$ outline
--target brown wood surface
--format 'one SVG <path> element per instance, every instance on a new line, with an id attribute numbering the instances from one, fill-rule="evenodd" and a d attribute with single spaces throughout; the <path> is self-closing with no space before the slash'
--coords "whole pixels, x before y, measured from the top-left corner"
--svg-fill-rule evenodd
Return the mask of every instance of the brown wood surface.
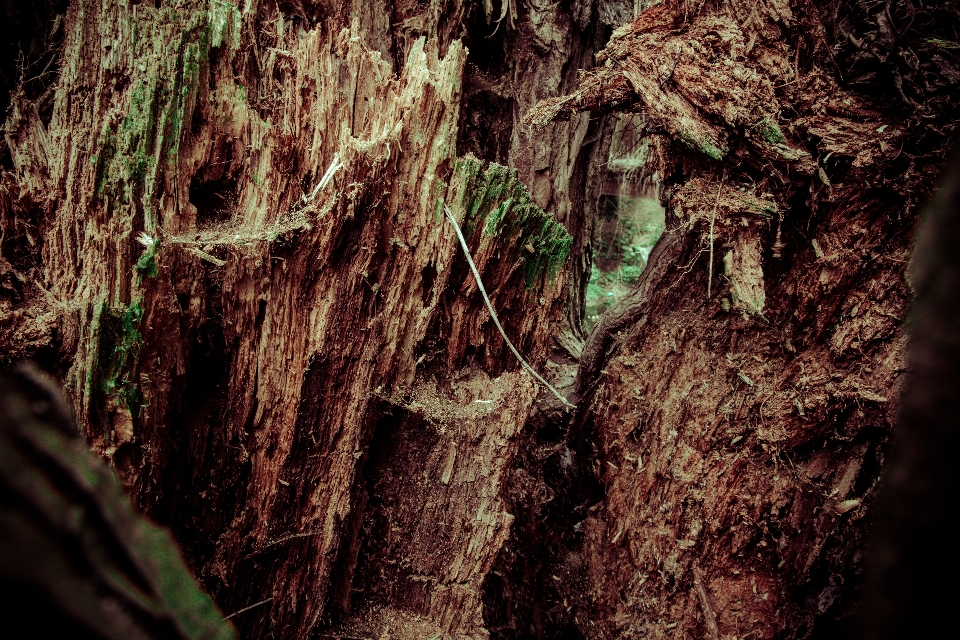
<path id="1" fill-rule="evenodd" d="M 653 161 L 663 177 L 667 227 L 633 293 L 604 316 L 586 343 L 575 383 L 582 405 L 565 443 L 598 483 L 591 493 L 565 492 L 578 512 L 555 563 L 558 596 L 582 636 L 593 638 L 735 638 L 848 637 L 853 627 L 871 510 L 906 370 L 903 325 L 911 294 L 905 279 L 915 221 L 937 178 L 955 115 L 956 94 L 937 81 L 937 53 L 923 37 L 949 23 L 956 6 L 911 14 L 907 3 L 894 3 L 872 23 L 849 4 L 770 1 L 755 3 L 665 2 L 646 10 L 615 36 L 573 94 L 543 101 L 526 119 L 532 125 L 584 110 L 622 109 L 645 115 L 648 136 L 659 141 Z M 861 51 L 917 50 L 925 62 L 899 67 L 895 78 L 878 72 L 855 87 L 844 82 L 874 59 L 853 50 L 846 33 L 869 34 Z M 917 29 L 895 44 L 889 24 Z M 947 128 L 935 134 L 926 127 L 935 120 Z"/>
<path id="2" fill-rule="evenodd" d="M 910 299 L 905 273 L 916 214 L 935 183 L 956 111 L 955 1 L 928 7 L 897 0 L 871 13 L 852 0 L 664 1 L 606 37 L 640 2 L 333 2 L 328 0 L 107 2 L 30 3 L 36 19 L 23 21 L 28 64 L 58 61 L 36 79 L 2 66 L 9 102 L 0 154 L 0 330 L 3 364 L 36 355 L 62 378 L 87 442 L 116 470 L 138 509 L 171 529 L 204 586 L 249 638 L 363 637 L 798 637 L 844 630 L 856 600 L 863 543 L 905 368 L 903 322 Z M 619 109 L 643 120 L 668 226 L 634 292 L 584 337 L 581 322 L 598 198 L 606 175 L 610 117 Z M 545 399 L 508 352 L 487 311 L 440 207 L 445 202 L 461 222 L 494 306 L 518 349 L 580 403 L 571 414 Z"/>
<path id="3" fill-rule="evenodd" d="M 13 87 L 2 152 L 3 282 L 4 361 L 43 354 L 62 375 L 82 429 L 93 449 L 111 463 L 140 510 L 172 528 L 201 581 L 227 611 L 260 604 L 235 619 L 245 637 L 303 638 L 353 600 L 419 614 L 447 635 L 483 633 L 480 585 L 509 532 L 510 517 L 498 496 L 535 391 L 492 324 L 442 209 L 446 201 L 466 228 L 471 250 L 511 339 L 538 366 L 555 327 L 577 334 L 581 315 L 565 303 L 585 286 L 592 208 L 601 170 L 590 154 L 605 150 L 604 125 L 584 115 L 529 136 L 518 117 L 539 99 L 571 88 L 604 29 L 589 8 L 505 4 L 493 9 L 467 3 L 263 2 L 176 0 L 114 3 L 76 0 L 58 17 L 54 6 L 36 5 L 42 27 L 57 24 L 59 63 L 44 81 L 44 103 L 26 85 Z M 397 589 L 371 588 L 384 602 L 352 597 L 355 569 L 373 581 L 374 564 L 408 557 Z M 450 417 L 416 419 L 416 390 L 432 385 L 452 404 Z M 385 424 L 392 411 L 405 431 L 442 429 L 446 435 L 420 449 L 395 438 Z M 385 516 L 395 519 L 389 545 L 371 553 L 364 531 Z M 457 380 L 487 379 L 490 393 L 457 401 Z M 375 462 L 396 479 L 396 489 L 375 484 Z M 431 586 L 428 594 L 407 594 L 407 574 Z M 417 541 L 453 526 L 454 537 Z M 425 469 L 402 463 L 419 455 Z"/>

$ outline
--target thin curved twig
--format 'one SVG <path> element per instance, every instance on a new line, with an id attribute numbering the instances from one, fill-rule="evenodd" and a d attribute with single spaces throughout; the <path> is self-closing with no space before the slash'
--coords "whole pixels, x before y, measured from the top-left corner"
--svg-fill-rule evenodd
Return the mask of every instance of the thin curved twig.
<path id="1" fill-rule="evenodd" d="M 271 597 L 241 609 L 232 613 L 228 615 L 223 618 L 224 620 L 228 620 L 240 614 L 255 608 L 272 601 L 275 598 Z"/>
<path id="2" fill-rule="evenodd" d="M 444 204 L 445 215 L 453 226 L 469 266 L 472 272 L 480 292 L 495 324 L 506 344 L 524 368 L 541 384 L 545 387 L 565 405 L 571 408 L 576 408 L 576 405 L 572 404 L 530 366 L 515 347 L 505 332 L 494 309 L 482 282 L 477 268 L 472 258 L 466 241 L 458 224 L 448 206 Z"/>
<path id="3" fill-rule="evenodd" d="M 707 295 L 707 299 L 711 298 L 712 290 L 713 264 L 714 256 L 714 228 L 717 210 L 723 184 L 723 178 L 721 178 L 718 188 L 716 197 L 710 222 L 709 233 L 709 241 L 710 245 L 708 270 L 709 268 Z"/>

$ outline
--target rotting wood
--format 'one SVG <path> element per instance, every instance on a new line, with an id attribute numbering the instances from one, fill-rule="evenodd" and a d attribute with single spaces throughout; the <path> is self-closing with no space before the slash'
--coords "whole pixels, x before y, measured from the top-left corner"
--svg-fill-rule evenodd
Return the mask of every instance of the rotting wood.
<path id="1" fill-rule="evenodd" d="M 904 372 L 902 323 L 910 295 L 904 276 L 917 209 L 932 190 L 948 138 L 926 128 L 934 120 L 947 131 L 956 125 L 958 97 L 929 42 L 956 16 L 956 3 L 925 8 L 908 40 L 895 40 L 874 31 L 870 47 L 898 68 L 895 75 L 875 73 L 843 87 L 842 65 L 862 66 L 858 54 L 836 59 L 828 52 L 848 49 L 839 34 L 882 30 L 852 2 L 806 3 L 767 0 L 755 8 L 734 2 L 717 5 L 676 0 L 650 7 L 616 35 L 573 94 L 545 100 L 524 118 L 532 126 L 582 111 L 630 110 L 645 115 L 647 135 L 660 140 L 654 166 L 670 177 L 662 195 L 669 223 L 633 293 L 603 318 L 583 348 L 576 385 L 582 409 L 567 438 L 573 458 L 587 459 L 600 488 L 588 495 L 564 488 L 583 516 L 584 543 L 569 542 L 569 555 L 581 558 L 573 568 L 556 567 L 571 586 L 560 593 L 575 611 L 579 633 L 592 638 L 707 636 L 804 637 L 822 624 L 850 630 L 867 523 Z M 709 604 L 716 614 L 716 632 L 702 612 L 694 566 L 710 577 Z M 722 282 L 705 301 L 713 242 L 726 267 Z M 913 25 L 912 3 L 893 2 L 884 20 Z"/>
<path id="2" fill-rule="evenodd" d="M 381 419 L 365 472 L 370 493 L 363 529 L 367 532 L 360 551 L 356 585 L 363 593 L 357 596 L 361 610 L 373 605 L 417 614 L 437 624 L 444 636 L 483 636 L 482 583 L 509 533 L 513 517 L 507 510 L 499 493 L 519 442 L 518 436 L 535 395 L 535 385 L 524 373 L 507 373 L 493 380 L 478 370 L 457 381 L 447 392 L 433 379 L 416 383 L 407 400 Z"/>
<path id="3" fill-rule="evenodd" d="M 532 398 L 487 314 L 442 216 L 443 201 L 472 229 L 467 238 L 483 278 L 498 285 L 490 294 L 521 351 L 537 360 L 565 314 L 569 278 L 561 267 L 571 252 L 582 280 L 590 231 L 579 197 L 597 177 L 580 148 L 588 134 L 603 143 L 603 124 L 582 116 L 537 133 L 537 144 L 510 118 L 497 145 L 467 115 L 472 111 L 491 124 L 481 70 L 464 68 L 468 55 L 458 37 L 483 43 L 487 35 L 467 31 L 467 3 L 392 6 L 356 2 L 335 11 L 323 3 L 185 1 L 112 5 L 81 0 L 62 19 L 66 38 L 49 121 L 35 117 L 27 96 L 20 96 L 5 130 L 11 165 L 0 180 L 4 227 L 26 242 L 32 224 L 39 257 L 30 274 L 37 287 L 22 287 L 29 304 L 5 335 L 26 355 L 54 345 L 78 416 L 93 447 L 112 463 L 140 509 L 172 527 L 203 583 L 249 637 L 304 637 L 351 585 L 354 528 L 365 520 L 362 472 L 380 415 L 429 375 L 448 382 L 464 370 L 496 380 L 510 376 L 510 424 L 482 422 L 494 434 L 520 428 Z M 542 95 L 555 95 L 591 57 L 589 16 L 575 29 L 567 8 L 532 6 L 502 22 L 495 35 L 507 59 L 514 50 L 532 52 L 527 66 L 496 86 L 497 98 L 524 110 Z M 498 524 L 489 533 L 462 536 L 463 573 L 425 610 L 434 628 L 483 634 L 482 583 L 509 531 L 505 509 L 499 502 L 503 469 L 465 488 L 457 480 L 469 446 L 459 446 L 449 469 L 449 491 L 481 490 Z M 520 445 L 513 436 L 499 450 L 506 466 Z M 468 157 L 470 152 L 519 167 L 519 173 Z M 449 504 L 450 517 L 466 518 L 459 503 Z"/>
<path id="4" fill-rule="evenodd" d="M 544 387 L 549 391 L 562 403 L 571 408 L 576 408 L 571 404 L 553 386 L 539 375 L 529 364 L 517 350 L 507 335 L 499 320 L 496 312 L 492 305 L 470 253 L 466 241 L 458 224 L 447 206 L 444 206 L 445 215 L 455 230 L 466 260 L 475 279 L 478 288 L 483 298 L 492 320 L 509 348 L 520 364 Z M 527 246 L 532 248 L 532 244 Z"/>

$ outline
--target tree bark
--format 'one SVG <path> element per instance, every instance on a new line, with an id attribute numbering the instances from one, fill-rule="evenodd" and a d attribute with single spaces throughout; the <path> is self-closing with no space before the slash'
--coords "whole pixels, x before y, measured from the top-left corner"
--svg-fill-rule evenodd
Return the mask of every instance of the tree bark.
<path id="1" fill-rule="evenodd" d="M 644 10 L 629 27 L 618 32 L 574 94 L 541 102 L 526 120 L 535 125 L 582 111 L 626 110 L 645 114 L 664 188 L 668 226 L 634 292 L 604 317 L 585 345 L 575 389 L 583 398 L 575 421 L 553 456 L 586 461 L 579 474 L 595 478 L 596 491 L 583 493 L 557 480 L 563 506 L 575 511 L 553 568 L 561 600 L 584 638 L 691 637 L 728 638 L 848 637 L 856 602 L 867 526 L 905 371 L 901 325 L 910 299 L 905 274 L 918 207 L 932 190 L 956 115 L 957 94 L 945 79 L 942 52 L 930 45 L 957 16 L 955 3 L 921 11 L 905 1 L 866 15 L 862 4 L 770 1 L 757 4 L 666 2 Z"/>
<path id="2" fill-rule="evenodd" d="M 139 509 L 172 530 L 199 579 L 226 612 L 261 604 L 233 618 L 245 637 L 303 638 L 332 624 L 355 624 L 337 613 L 375 608 L 395 633 L 484 637 L 481 584 L 507 537 L 511 520 L 501 497 L 504 472 L 513 459 L 536 390 L 493 325 L 442 209 L 446 202 L 460 221 L 500 319 L 519 350 L 539 365 L 552 333 L 578 334 L 580 313 L 567 314 L 569 296 L 582 291 L 589 255 L 591 208 L 599 184 L 590 154 L 603 147 L 604 124 L 581 115 L 529 138 L 518 118 L 537 101 L 573 89 L 578 68 L 590 67 L 594 45 L 608 31 L 589 3 L 572 7 L 534 3 L 243 2 L 176 0 L 140 3 L 75 0 L 64 15 L 41 14 L 62 28 L 59 73 L 47 80 L 53 105 L 45 111 L 22 85 L 14 86 L 5 130 L 2 186 L 4 325 L 9 361 L 52 348 L 82 430 L 93 449 L 111 463 Z"/>
<path id="3" fill-rule="evenodd" d="M 7 361 L 38 355 L 62 376 L 88 443 L 113 465 L 139 510 L 171 528 L 195 574 L 247 637 L 574 637 L 804 637 L 841 630 L 856 598 L 857 568 L 903 372 L 901 323 L 910 297 L 904 275 L 917 208 L 932 188 L 956 111 L 955 2 L 919 10 L 905 0 L 880 9 L 858 2 L 667 2 L 645 9 L 580 76 L 617 22 L 632 14 L 625 2 L 379 2 L 174 0 L 108 3 L 76 0 L 63 15 L 57 2 L 34 3 L 23 49 L 60 64 L 38 79 L 2 67 L 12 90 L 0 153 L 0 333 Z M 582 307 L 595 209 L 608 143 L 606 113 L 642 112 L 670 223 L 634 293 L 604 319 L 580 351 Z M 560 412 L 532 411 L 537 392 L 493 324 L 442 211 L 452 208 L 511 341 L 539 367 L 548 351 L 578 372 L 571 391 L 582 399 L 569 427 Z"/>

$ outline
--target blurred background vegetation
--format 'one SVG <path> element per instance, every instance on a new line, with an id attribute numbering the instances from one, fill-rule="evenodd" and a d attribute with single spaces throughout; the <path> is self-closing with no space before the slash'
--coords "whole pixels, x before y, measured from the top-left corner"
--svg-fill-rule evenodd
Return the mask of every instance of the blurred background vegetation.
<path id="1" fill-rule="evenodd" d="M 639 135 L 641 116 L 637 114 L 622 114 L 616 124 L 607 165 L 608 173 L 603 188 L 593 242 L 594 246 L 592 271 L 587 289 L 585 314 L 587 328 L 591 329 L 599 320 L 601 315 L 623 297 L 632 287 L 644 269 L 650 252 L 664 230 L 664 210 L 656 196 L 659 176 L 645 171 L 649 150 L 647 143 Z"/>

